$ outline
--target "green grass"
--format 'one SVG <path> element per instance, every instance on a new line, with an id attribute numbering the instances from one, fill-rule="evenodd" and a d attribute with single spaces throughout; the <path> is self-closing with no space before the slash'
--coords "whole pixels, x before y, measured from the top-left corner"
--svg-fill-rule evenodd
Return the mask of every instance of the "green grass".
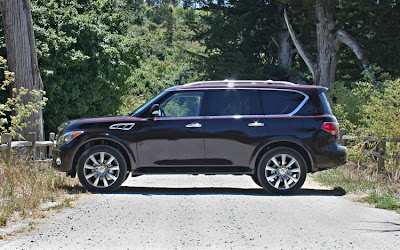
<path id="1" fill-rule="evenodd" d="M 397 174 L 392 173 L 378 174 L 375 169 L 377 167 L 372 164 L 368 167 L 359 168 L 354 162 L 341 167 L 313 174 L 313 177 L 318 181 L 325 185 L 332 187 L 341 187 L 348 193 L 354 193 L 358 194 L 362 197 L 359 201 L 373 204 L 378 208 L 390 210 L 394 210 L 400 213 L 400 181 Z"/>
<path id="2" fill-rule="evenodd" d="M 388 210 L 400 210 L 400 198 L 392 193 L 388 192 L 380 194 L 375 193 L 371 194 L 366 197 L 362 198 L 361 200 L 368 203 L 375 204 L 375 207 Z"/>

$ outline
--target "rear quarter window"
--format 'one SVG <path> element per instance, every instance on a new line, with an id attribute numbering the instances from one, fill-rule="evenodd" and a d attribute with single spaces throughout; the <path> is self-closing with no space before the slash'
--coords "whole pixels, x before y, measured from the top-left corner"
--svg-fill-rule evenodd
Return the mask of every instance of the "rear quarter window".
<path id="1" fill-rule="evenodd" d="M 309 116 L 319 115 L 328 114 L 332 114 L 329 104 L 325 95 L 326 94 L 322 92 L 320 93 L 316 92 L 314 93 L 308 93 L 309 97 L 310 97 L 308 101 L 305 104 L 296 114 L 296 115 Z"/>
<path id="2" fill-rule="evenodd" d="M 265 115 L 275 115 L 290 114 L 294 112 L 302 103 L 308 97 L 298 92 L 293 91 L 281 90 L 262 90 L 260 92 L 263 105 L 263 108 Z"/>

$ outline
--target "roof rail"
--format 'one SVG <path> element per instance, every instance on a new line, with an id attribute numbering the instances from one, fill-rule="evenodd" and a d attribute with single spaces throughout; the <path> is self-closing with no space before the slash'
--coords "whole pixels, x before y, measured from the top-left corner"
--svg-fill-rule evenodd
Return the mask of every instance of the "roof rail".
<path id="1" fill-rule="evenodd" d="M 261 84 L 280 85 L 297 85 L 297 84 L 285 81 L 264 80 L 234 80 L 224 79 L 226 80 L 216 81 L 201 81 L 184 84 L 184 86 L 193 86 L 212 85 L 219 85 L 223 84 L 230 85 L 251 84 Z"/>

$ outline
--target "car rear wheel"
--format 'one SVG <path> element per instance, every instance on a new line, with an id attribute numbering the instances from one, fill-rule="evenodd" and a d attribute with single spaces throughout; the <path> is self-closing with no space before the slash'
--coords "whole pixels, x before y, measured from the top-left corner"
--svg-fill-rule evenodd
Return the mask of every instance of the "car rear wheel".
<path id="1" fill-rule="evenodd" d="M 259 163 L 257 170 L 258 178 L 263 188 L 272 193 L 281 195 L 294 193 L 304 184 L 307 171 L 306 164 L 302 156 L 296 151 L 290 148 L 284 147 L 279 147 L 269 151 L 264 155 Z"/>
<path id="2" fill-rule="evenodd" d="M 126 179 L 127 175 L 127 165 L 125 160 L 121 153 L 112 147 L 104 145 L 100 145 L 89 148 L 82 154 L 78 161 L 78 178 L 82 185 L 89 190 L 95 192 L 112 192 L 118 189 Z"/>
<path id="3" fill-rule="evenodd" d="M 256 184 L 261 187 L 263 187 L 259 180 L 257 175 L 256 174 L 252 174 L 254 175 L 251 175 L 251 177 L 255 184 Z"/>

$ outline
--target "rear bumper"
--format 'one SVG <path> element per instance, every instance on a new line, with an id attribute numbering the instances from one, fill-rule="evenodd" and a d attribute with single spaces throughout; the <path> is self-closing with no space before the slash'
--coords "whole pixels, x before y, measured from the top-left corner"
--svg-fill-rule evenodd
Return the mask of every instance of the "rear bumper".
<path id="1" fill-rule="evenodd" d="M 320 149 L 315 155 L 315 161 L 314 172 L 319 171 L 326 169 L 335 168 L 344 165 L 347 161 L 347 151 L 346 147 L 340 145 L 335 142 L 327 146 Z"/>

